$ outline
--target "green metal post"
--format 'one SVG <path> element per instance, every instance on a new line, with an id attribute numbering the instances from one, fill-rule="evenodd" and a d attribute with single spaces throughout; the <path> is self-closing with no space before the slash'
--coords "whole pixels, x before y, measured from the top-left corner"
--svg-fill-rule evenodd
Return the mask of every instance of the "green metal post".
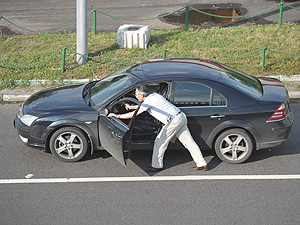
<path id="1" fill-rule="evenodd" d="M 65 62 L 66 52 L 66 48 L 63 48 L 62 51 L 62 61 L 61 70 L 63 74 L 65 71 Z"/>
<path id="2" fill-rule="evenodd" d="M 1 25 L 1 38 L 3 38 L 3 27 Z M 0 21 L 1 23 L 2 16 L 0 16 Z"/>
<path id="3" fill-rule="evenodd" d="M 279 23 L 279 27 L 278 27 L 280 30 L 282 23 L 283 10 L 283 6 L 284 2 L 285 1 L 281 0 L 280 4 L 280 8 Z"/>
<path id="4" fill-rule="evenodd" d="M 165 48 L 163 51 L 163 58 L 166 58 L 167 50 Z"/>
<path id="5" fill-rule="evenodd" d="M 189 5 L 186 5 L 185 20 L 185 30 L 187 30 L 189 25 Z"/>
<path id="6" fill-rule="evenodd" d="M 96 34 L 96 9 L 94 9 L 93 12 L 93 30 L 95 36 Z"/>
<path id="7" fill-rule="evenodd" d="M 263 48 L 262 51 L 262 62 L 261 66 L 262 70 L 264 69 L 265 65 L 265 60 L 266 52 L 267 48 Z"/>

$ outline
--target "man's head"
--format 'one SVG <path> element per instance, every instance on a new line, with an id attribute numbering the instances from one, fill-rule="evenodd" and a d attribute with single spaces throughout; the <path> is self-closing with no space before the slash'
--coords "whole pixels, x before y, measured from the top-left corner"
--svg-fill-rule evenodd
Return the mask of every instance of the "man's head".
<path id="1" fill-rule="evenodd" d="M 141 102 L 143 102 L 145 99 L 150 93 L 148 87 L 144 85 L 140 85 L 142 86 L 137 87 L 135 91 L 135 95 L 137 99 Z"/>

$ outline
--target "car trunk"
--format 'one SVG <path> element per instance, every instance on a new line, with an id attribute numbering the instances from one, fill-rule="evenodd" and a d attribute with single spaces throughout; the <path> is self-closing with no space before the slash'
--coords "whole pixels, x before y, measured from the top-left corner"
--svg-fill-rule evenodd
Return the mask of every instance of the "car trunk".
<path id="1" fill-rule="evenodd" d="M 276 79 L 272 78 L 258 77 L 262 85 L 263 89 L 263 95 L 261 99 L 261 104 L 264 105 L 265 109 L 269 109 L 270 115 L 268 116 L 270 116 L 267 120 L 267 122 L 276 122 L 281 121 L 288 117 L 291 113 L 291 110 L 289 104 L 289 97 L 288 92 L 283 83 L 280 81 Z"/>
<path id="2" fill-rule="evenodd" d="M 282 82 L 274 78 L 258 77 L 257 77 L 261 83 L 263 88 L 263 95 L 261 100 L 264 101 L 278 102 L 280 103 L 288 101 L 289 99 L 287 90 Z"/>

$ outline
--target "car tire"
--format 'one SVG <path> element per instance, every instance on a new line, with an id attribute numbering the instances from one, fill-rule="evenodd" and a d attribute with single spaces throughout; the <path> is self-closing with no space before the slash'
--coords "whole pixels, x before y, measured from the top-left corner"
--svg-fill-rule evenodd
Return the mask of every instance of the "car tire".
<path id="1" fill-rule="evenodd" d="M 88 142 L 86 134 L 78 128 L 72 127 L 64 127 L 54 132 L 50 139 L 49 144 L 50 150 L 53 155 L 60 160 L 64 162 L 76 162 L 80 160 L 86 155 L 88 148 Z"/>
<path id="2" fill-rule="evenodd" d="M 218 157 L 223 161 L 230 164 L 238 164 L 243 162 L 247 160 L 250 156 L 252 154 L 254 145 L 253 146 L 253 141 L 249 135 L 245 130 L 241 129 L 229 129 L 231 130 L 227 130 L 219 135 L 215 142 L 215 151 Z"/>

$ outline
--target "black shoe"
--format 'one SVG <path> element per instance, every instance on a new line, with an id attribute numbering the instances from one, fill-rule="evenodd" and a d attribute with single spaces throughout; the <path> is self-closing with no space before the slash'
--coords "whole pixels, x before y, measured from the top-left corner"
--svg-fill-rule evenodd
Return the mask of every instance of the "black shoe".
<path id="1" fill-rule="evenodd" d="M 151 167 L 147 167 L 147 170 L 150 172 L 158 172 L 163 170 L 163 168 L 157 168 L 150 166 Z"/>

